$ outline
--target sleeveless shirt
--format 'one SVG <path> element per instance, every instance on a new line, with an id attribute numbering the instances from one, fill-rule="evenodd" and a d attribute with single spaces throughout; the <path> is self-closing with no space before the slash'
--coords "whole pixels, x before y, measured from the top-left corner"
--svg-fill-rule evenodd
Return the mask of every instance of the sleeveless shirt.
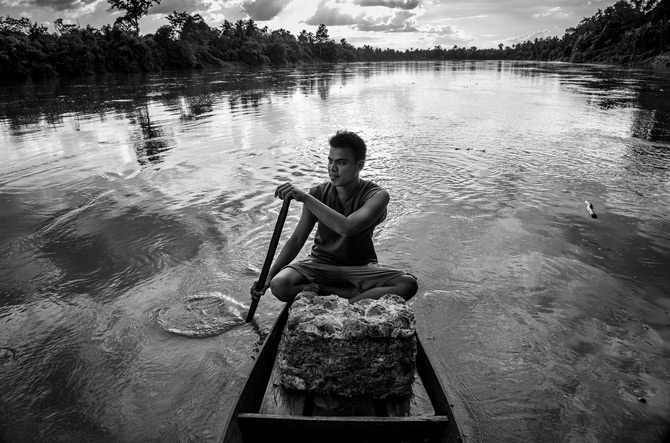
<path id="1" fill-rule="evenodd" d="M 365 265 L 372 262 L 378 262 L 372 239 L 374 228 L 386 218 L 386 209 L 377 221 L 363 231 L 348 237 L 341 236 L 322 223 L 312 214 L 313 219 L 317 224 L 317 231 L 314 238 L 314 244 L 310 255 L 317 261 L 338 266 L 344 266 Z M 383 189 L 373 182 L 365 181 L 361 179 L 359 185 L 343 204 L 340 201 L 335 187 L 329 182 L 325 182 L 310 189 L 309 194 L 346 217 L 361 208 L 368 199 Z"/>

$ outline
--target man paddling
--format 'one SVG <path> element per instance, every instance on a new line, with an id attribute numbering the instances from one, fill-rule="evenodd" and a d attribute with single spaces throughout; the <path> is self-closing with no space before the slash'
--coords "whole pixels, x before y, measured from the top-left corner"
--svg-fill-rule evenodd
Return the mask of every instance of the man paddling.
<path id="1" fill-rule="evenodd" d="M 409 273 L 379 265 L 372 241 L 374 228 L 385 219 L 389 196 L 388 192 L 374 183 L 361 179 L 359 175 L 365 164 L 366 144 L 356 133 L 339 130 L 329 141 L 328 171 L 330 180 L 312 188 L 307 193 L 289 183 L 281 185 L 275 190 L 275 196 L 281 199 L 294 199 L 303 204 L 302 215 L 298 224 L 270 270 L 263 288 L 258 292 L 253 285 L 251 291 L 252 298 L 260 297 L 269 287 L 276 297 L 283 301 L 290 301 L 309 284 L 316 284 L 321 294 L 336 294 L 347 299 L 352 303 L 367 298 L 376 299 L 386 294 L 396 294 L 408 300 L 417 292 L 417 279 Z M 317 230 L 310 255 L 303 260 L 294 261 L 316 224 Z"/>

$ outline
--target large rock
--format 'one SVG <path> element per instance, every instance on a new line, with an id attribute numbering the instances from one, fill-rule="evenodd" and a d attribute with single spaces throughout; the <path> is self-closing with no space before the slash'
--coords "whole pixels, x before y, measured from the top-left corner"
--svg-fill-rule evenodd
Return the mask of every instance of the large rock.
<path id="1" fill-rule="evenodd" d="M 289 389 L 319 393 L 352 396 L 364 395 L 379 398 L 409 395 L 415 377 L 416 361 L 415 316 L 402 298 L 396 295 L 386 295 L 377 300 L 365 300 L 352 304 L 336 295 L 320 296 L 313 292 L 303 291 L 296 298 L 290 310 L 288 321 L 280 346 L 279 360 L 280 384 Z"/>

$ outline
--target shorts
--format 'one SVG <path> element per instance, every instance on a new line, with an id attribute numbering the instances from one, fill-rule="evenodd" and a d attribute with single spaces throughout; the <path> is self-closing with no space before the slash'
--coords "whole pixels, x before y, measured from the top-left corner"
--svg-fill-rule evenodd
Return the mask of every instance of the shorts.
<path id="1" fill-rule="evenodd" d="M 370 263 L 366 265 L 352 266 L 338 266 L 319 262 L 310 257 L 303 260 L 294 262 L 286 266 L 297 271 L 311 283 L 324 286 L 335 287 L 340 287 L 351 285 L 361 292 L 377 287 L 383 286 L 391 280 L 400 276 L 410 276 L 416 280 L 415 276 L 409 273 L 391 268 L 384 267 L 375 262 Z"/>

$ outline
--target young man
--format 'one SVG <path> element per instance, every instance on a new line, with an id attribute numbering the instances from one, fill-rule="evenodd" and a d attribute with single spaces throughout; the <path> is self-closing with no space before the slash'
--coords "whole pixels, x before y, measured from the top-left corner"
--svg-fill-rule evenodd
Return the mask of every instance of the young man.
<path id="1" fill-rule="evenodd" d="M 356 133 L 339 131 L 329 141 L 328 171 L 330 180 L 312 188 L 307 193 L 288 183 L 278 186 L 274 195 L 281 199 L 293 199 L 304 204 L 300 221 L 271 268 L 263 289 L 257 293 L 252 286 L 252 297 L 259 297 L 269 287 L 277 298 L 283 301 L 290 301 L 309 284 L 317 284 L 321 294 L 335 294 L 348 299 L 352 303 L 367 298 L 375 299 L 387 294 L 396 294 L 408 300 L 417 292 L 417 279 L 406 272 L 379 266 L 372 240 L 374 228 L 385 219 L 389 196 L 387 191 L 375 184 L 361 179 L 359 175 L 365 164 L 366 144 Z M 311 253 L 305 260 L 293 261 L 308 238 L 315 224 L 317 229 Z"/>

